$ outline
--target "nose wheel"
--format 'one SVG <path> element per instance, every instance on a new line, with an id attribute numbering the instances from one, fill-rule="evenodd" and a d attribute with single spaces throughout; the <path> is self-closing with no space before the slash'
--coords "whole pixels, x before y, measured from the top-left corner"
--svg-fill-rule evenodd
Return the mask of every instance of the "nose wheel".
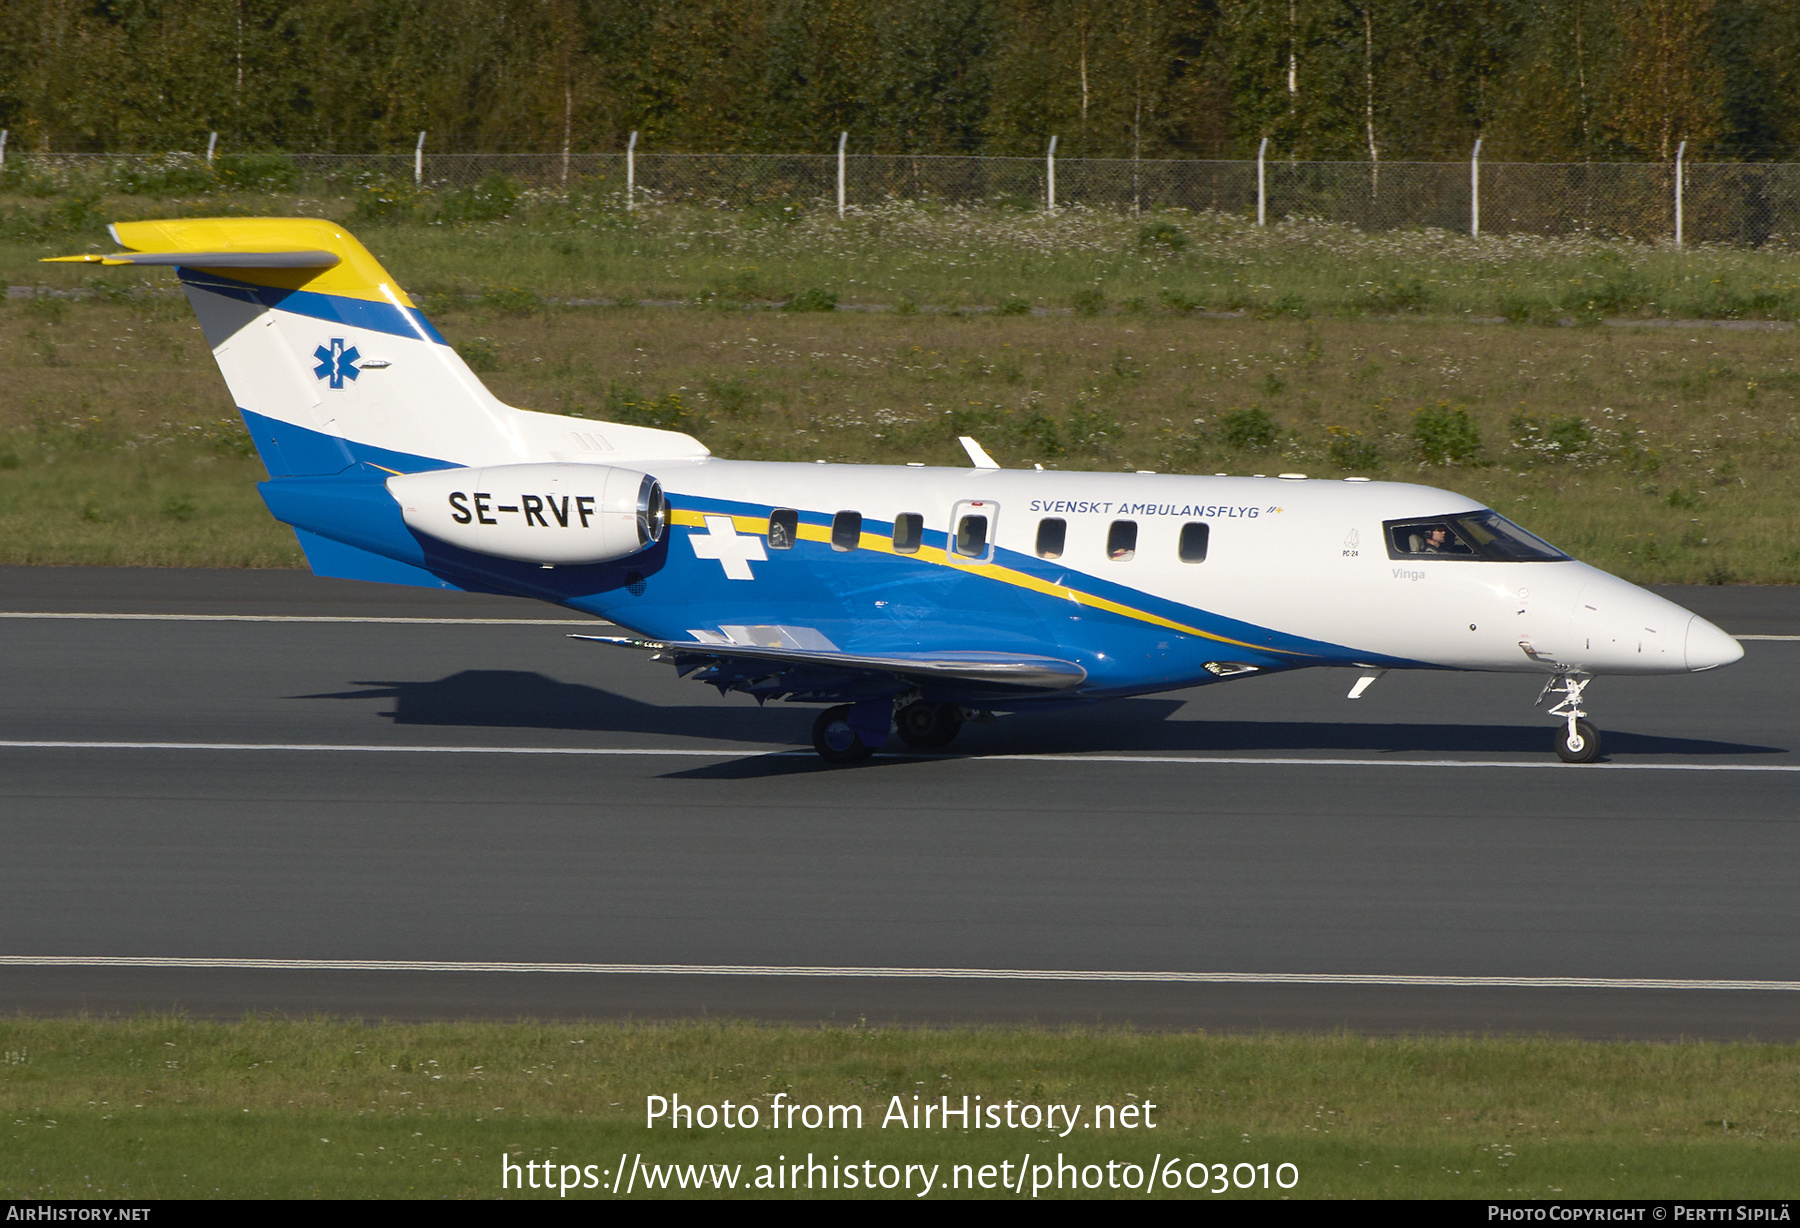
<path id="1" fill-rule="evenodd" d="M 1574 719 L 1557 732 L 1555 748 L 1558 756 L 1565 763 L 1591 763 L 1598 757 L 1600 746 L 1599 734 L 1587 720 Z"/>
<path id="2" fill-rule="evenodd" d="M 1588 714 L 1580 707 L 1583 693 L 1591 678 L 1576 671 L 1567 671 L 1558 674 L 1547 682 L 1539 697 L 1539 702 L 1549 695 L 1562 695 L 1561 699 L 1548 710 L 1549 714 L 1563 718 L 1565 725 L 1557 732 L 1555 747 L 1558 757 L 1565 763 L 1592 763 L 1599 757 L 1601 744 L 1599 733 L 1585 718 Z"/>

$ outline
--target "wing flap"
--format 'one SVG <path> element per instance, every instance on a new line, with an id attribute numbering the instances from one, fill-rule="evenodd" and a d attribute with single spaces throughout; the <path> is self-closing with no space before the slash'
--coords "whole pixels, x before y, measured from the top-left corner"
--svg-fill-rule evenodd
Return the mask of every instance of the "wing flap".
<path id="1" fill-rule="evenodd" d="M 901 653 L 877 655 L 699 643 L 668 642 L 626 637 L 576 635 L 572 638 L 698 659 L 739 660 L 833 668 L 856 672 L 886 673 L 918 681 L 955 681 L 1038 690 L 1064 690 L 1080 685 L 1087 677 L 1086 669 L 1073 662 L 1035 655 L 980 652 Z"/>

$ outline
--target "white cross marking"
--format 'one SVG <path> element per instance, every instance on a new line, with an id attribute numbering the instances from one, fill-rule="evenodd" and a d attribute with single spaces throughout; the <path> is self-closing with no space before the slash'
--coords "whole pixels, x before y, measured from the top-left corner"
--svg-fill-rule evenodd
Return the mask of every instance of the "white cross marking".
<path id="1" fill-rule="evenodd" d="M 726 578 L 734 580 L 754 580 L 749 560 L 763 561 L 767 558 L 762 538 L 756 535 L 737 535 L 731 516 L 706 515 L 703 519 L 707 528 L 706 535 L 690 533 L 688 539 L 699 559 L 715 559 L 721 562 Z"/>

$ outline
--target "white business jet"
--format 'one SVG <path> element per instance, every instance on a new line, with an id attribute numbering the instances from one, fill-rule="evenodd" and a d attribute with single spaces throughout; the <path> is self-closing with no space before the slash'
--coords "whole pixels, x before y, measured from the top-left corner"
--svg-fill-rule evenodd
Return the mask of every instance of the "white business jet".
<path id="1" fill-rule="evenodd" d="M 1662 598 L 1573 559 L 1491 510 L 1442 489 L 1367 481 L 1003 470 L 971 439 L 966 469 L 723 461 L 687 434 L 515 409 L 496 399 L 358 240 L 327 220 L 234 218 L 133 222 L 111 228 L 121 253 L 61 260 L 175 267 L 271 478 L 259 487 L 273 514 L 294 528 L 316 575 L 528 596 L 608 618 L 630 635 L 577 637 L 644 650 L 724 692 L 828 705 L 813 728 L 817 753 L 837 764 L 865 758 L 895 733 L 912 749 L 947 747 L 966 717 L 1158 692 L 1306 667 L 1355 669 L 1354 700 L 1387 669 L 1496 670 L 1543 675 L 1562 760 L 1592 762 L 1601 744 L 1581 705 L 1595 675 L 1703 672 L 1741 659 L 1741 646 L 1713 624 Z"/>

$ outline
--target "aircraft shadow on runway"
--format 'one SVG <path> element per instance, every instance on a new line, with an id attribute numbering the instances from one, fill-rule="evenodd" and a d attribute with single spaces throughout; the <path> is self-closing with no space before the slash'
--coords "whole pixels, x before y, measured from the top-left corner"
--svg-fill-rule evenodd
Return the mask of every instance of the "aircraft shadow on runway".
<path id="1" fill-rule="evenodd" d="M 1054 713 L 1022 713 L 1005 716 L 995 725 L 968 725 L 955 751 L 980 754 L 1106 752 L 1247 754 L 1254 753 L 1516 755 L 1539 757 L 1551 753 L 1553 722 L 1526 724 L 1373 723 L 1317 721 L 1169 719 L 1188 705 L 1181 699 L 1141 698 L 1110 701 Z M 389 716 L 396 725 L 543 729 L 664 735 L 767 745 L 784 749 L 807 746 L 814 707 L 658 706 L 591 686 L 565 683 L 529 671 L 465 671 L 434 681 L 357 681 L 358 690 L 298 696 L 305 699 L 394 700 Z M 1668 737 L 1607 728 L 1602 737 L 1607 756 L 1699 757 L 1787 754 L 1787 748 L 1695 738 Z M 754 769 L 748 762 L 715 765 L 679 775 L 812 770 L 810 760 L 774 760 Z"/>
<path id="2" fill-rule="evenodd" d="M 560 682 L 533 671 L 469 671 L 430 681 L 356 681 L 361 690 L 295 696 L 301 699 L 394 700 L 393 710 L 383 713 L 397 725 L 542 729 L 653 734 L 797 747 L 807 745 L 813 710 L 776 707 L 665 706 L 646 703 L 595 687 Z"/>

